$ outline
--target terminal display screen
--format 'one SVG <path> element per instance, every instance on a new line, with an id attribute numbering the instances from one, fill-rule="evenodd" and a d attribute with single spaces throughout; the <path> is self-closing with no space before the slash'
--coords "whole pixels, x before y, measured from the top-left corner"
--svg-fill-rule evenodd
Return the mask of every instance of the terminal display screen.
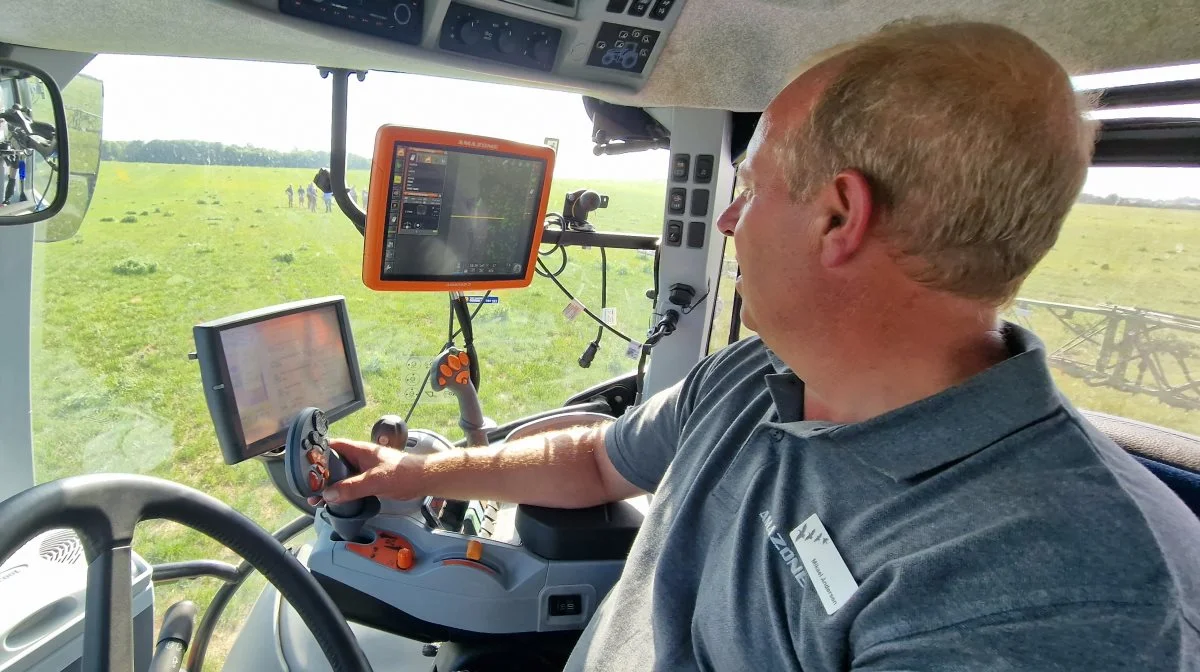
<path id="1" fill-rule="evenodd" d="M 221 337 L 233 393 L 245 441 L 251 444 L 285 431 L 293 418 L 305 407 L 312 406 L 324 409 L 332 409 L 352 401 L 355 397 L 335 307 L 329 306 L 316 310 L 296 313 L 223 331 Z"/>
<path id="2" fill-rule="evenodd" d="M 339 298 L 299 302 L 238 315 L 197 326 L 194 331 L 206 396 L 226 461 L 231 464 L 283 446 L 289 426 L 300 411 L 310 406 L 322 409 L 331 422 L 365 405 L 365 398 L 343 299 Z"/>
<path id="3" fill-rule="evenodd" d="M 539 211 L 546 174 L 546 161 L 478 150 L 449 149 L 445 146 L 396 142 L 392 157 L 380 279 L 396 281 L 513 280 L 525 277 L 536 226 L 540 225 Z"/>

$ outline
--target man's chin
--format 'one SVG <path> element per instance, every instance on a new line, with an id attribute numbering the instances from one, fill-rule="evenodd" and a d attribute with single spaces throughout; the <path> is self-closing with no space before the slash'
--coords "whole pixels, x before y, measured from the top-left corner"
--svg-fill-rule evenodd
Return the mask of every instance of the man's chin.
<path id="1" fill-rule="evenodd" d="M 753 331 L 757 331 L 757 326 L 753 317 L 743 299 L 743 303 L 740 310 L 740 321 L 743 328 Z"/>

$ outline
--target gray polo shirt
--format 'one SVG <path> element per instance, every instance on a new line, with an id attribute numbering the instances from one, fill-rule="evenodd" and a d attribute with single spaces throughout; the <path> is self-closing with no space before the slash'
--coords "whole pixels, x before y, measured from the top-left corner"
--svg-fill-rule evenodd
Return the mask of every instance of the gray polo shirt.
<path id="1" fill-rule="evenodd" d="M 1198 670 L 1200 660 L 1200 522 L 1156 478 L 1088 424 L 1055 389 L 1038 339 L 1018 326 L 1004 325 L 1012 357 L 952 389 L 863 423 L 843 425 L 802 421 L 803 385 L 757 338 L 739 342 L 704 360 L 681 383 L 629 411 L 607 432 L 607 450 L 615 466 L 631 482 L 656 494 L 620 580 L 584 632 L 567 670 Z M 840 563 L 857 588 L 850 588 L 838 577 Z M 798 560 L 803 556 L 825 563 L 817 569 Z M 818 590 L 837 603 L 830 614 Z"/>

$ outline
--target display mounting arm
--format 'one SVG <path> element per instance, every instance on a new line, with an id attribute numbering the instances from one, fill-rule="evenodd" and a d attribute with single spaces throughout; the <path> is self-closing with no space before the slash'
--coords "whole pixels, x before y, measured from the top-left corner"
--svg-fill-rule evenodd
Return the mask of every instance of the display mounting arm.
<path id="1" fill-rule="evenodd" d="M 318 67 L 319 72 L 324 79 L 332 76 L 331 143 L 330 160 L 330 175 L 334 198 L 342 212 L 348 217 L 359 233 L 365 235 L 366 214 L 349 196 L 346 183 L 348 80 L 353 73 L 360 82 L 365 81 L 366 71 L 357 71 L 339 68 Z"/>

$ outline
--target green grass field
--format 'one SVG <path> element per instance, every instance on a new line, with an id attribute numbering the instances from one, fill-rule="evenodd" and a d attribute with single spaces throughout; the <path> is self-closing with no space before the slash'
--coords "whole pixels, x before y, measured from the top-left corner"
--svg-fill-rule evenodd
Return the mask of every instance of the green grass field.
<path id="1" fill-rule="evenodd" d="M 308 170 L 105 163 L 87 220 L 76 238 L 35 248 L 33 387 L 36 471 L 39 482 L 83 472 L 140 472 L 175 480 L 218 497 L 270 529 L 297 515 L 272 488 L 258 462 L 224 466 L 214 438 L 195 363 L 188 360 L 194 324 L 246 310 L 292 300 L 336 294 L 346 295 L 370 406 L 336 425 L 335 433 L 364 439 L 376 416 L 405 412 L 446 336 L 447 308 L 445 294 L 385 294 L 368 291 L 360 281 L 362 238 L 343 216 L 287 207 L 284 187 L 311 179 Z M 1071 216 L 1058 247 L 1029 281 L 1023 296 L 1092 305 L 1108 302 L 1200 315 L 1193 286 L 1200 273 L 1200 213 L 1097 206 L 1080 206 Z M 586 317 L 569 322 L 560 313 L 568 301 L 549 281 L 538 278 L 528 290 L 499 292 L 500 304 L 483 306 L 475 325 L 482 367 L 481 395 L 486 413 L 500 422 L 561 404 L 571 393 L 634 368 L 623 344 L 608 336 L 590 370 L 575 363 L 597 329 Z M 656 232 L 660 224 L 664 183 L 587 183 L 565 180 L 557 184 L 550 205 L 557 210 L 567 189 L 588 186 L 611 196 L 611 206 L 592 218 L 602 230 Z M 653 257 L 629 251 L 609 251 L 608 304 L 617 308 L 617 327 L 636 339 L 645 335 Z M 1059 375 L 1064 390 L 1079 405 L 1200 433 L 1195 413 L 1165 406 L 1152 398 L 1090 385 Z M 152 562 L 230 556 L 215 543 L 167 523 L 141 526 L 134 548 Z M 599 306 L 600 268 L 598 250 L 572 249 L 563 281 L 591 307 Z M 454 398 L 426 392 L 411 424 L 458 438 Z M 158 610 L 185 596 L 204 605 L 217 587 L 216 581 L 198 581 L 158 587 Z M 235 621 L 246 612 L 256 590 L 243 590 L 219 634 L 208 668 L 216 670 Z M 719 294 L 725 310 L 714 329 L 714 342 L 724 342 L 733 283 L 725 276 Z M 359 172 L 348 179 L 362 187 L 367 177 Z"/>

